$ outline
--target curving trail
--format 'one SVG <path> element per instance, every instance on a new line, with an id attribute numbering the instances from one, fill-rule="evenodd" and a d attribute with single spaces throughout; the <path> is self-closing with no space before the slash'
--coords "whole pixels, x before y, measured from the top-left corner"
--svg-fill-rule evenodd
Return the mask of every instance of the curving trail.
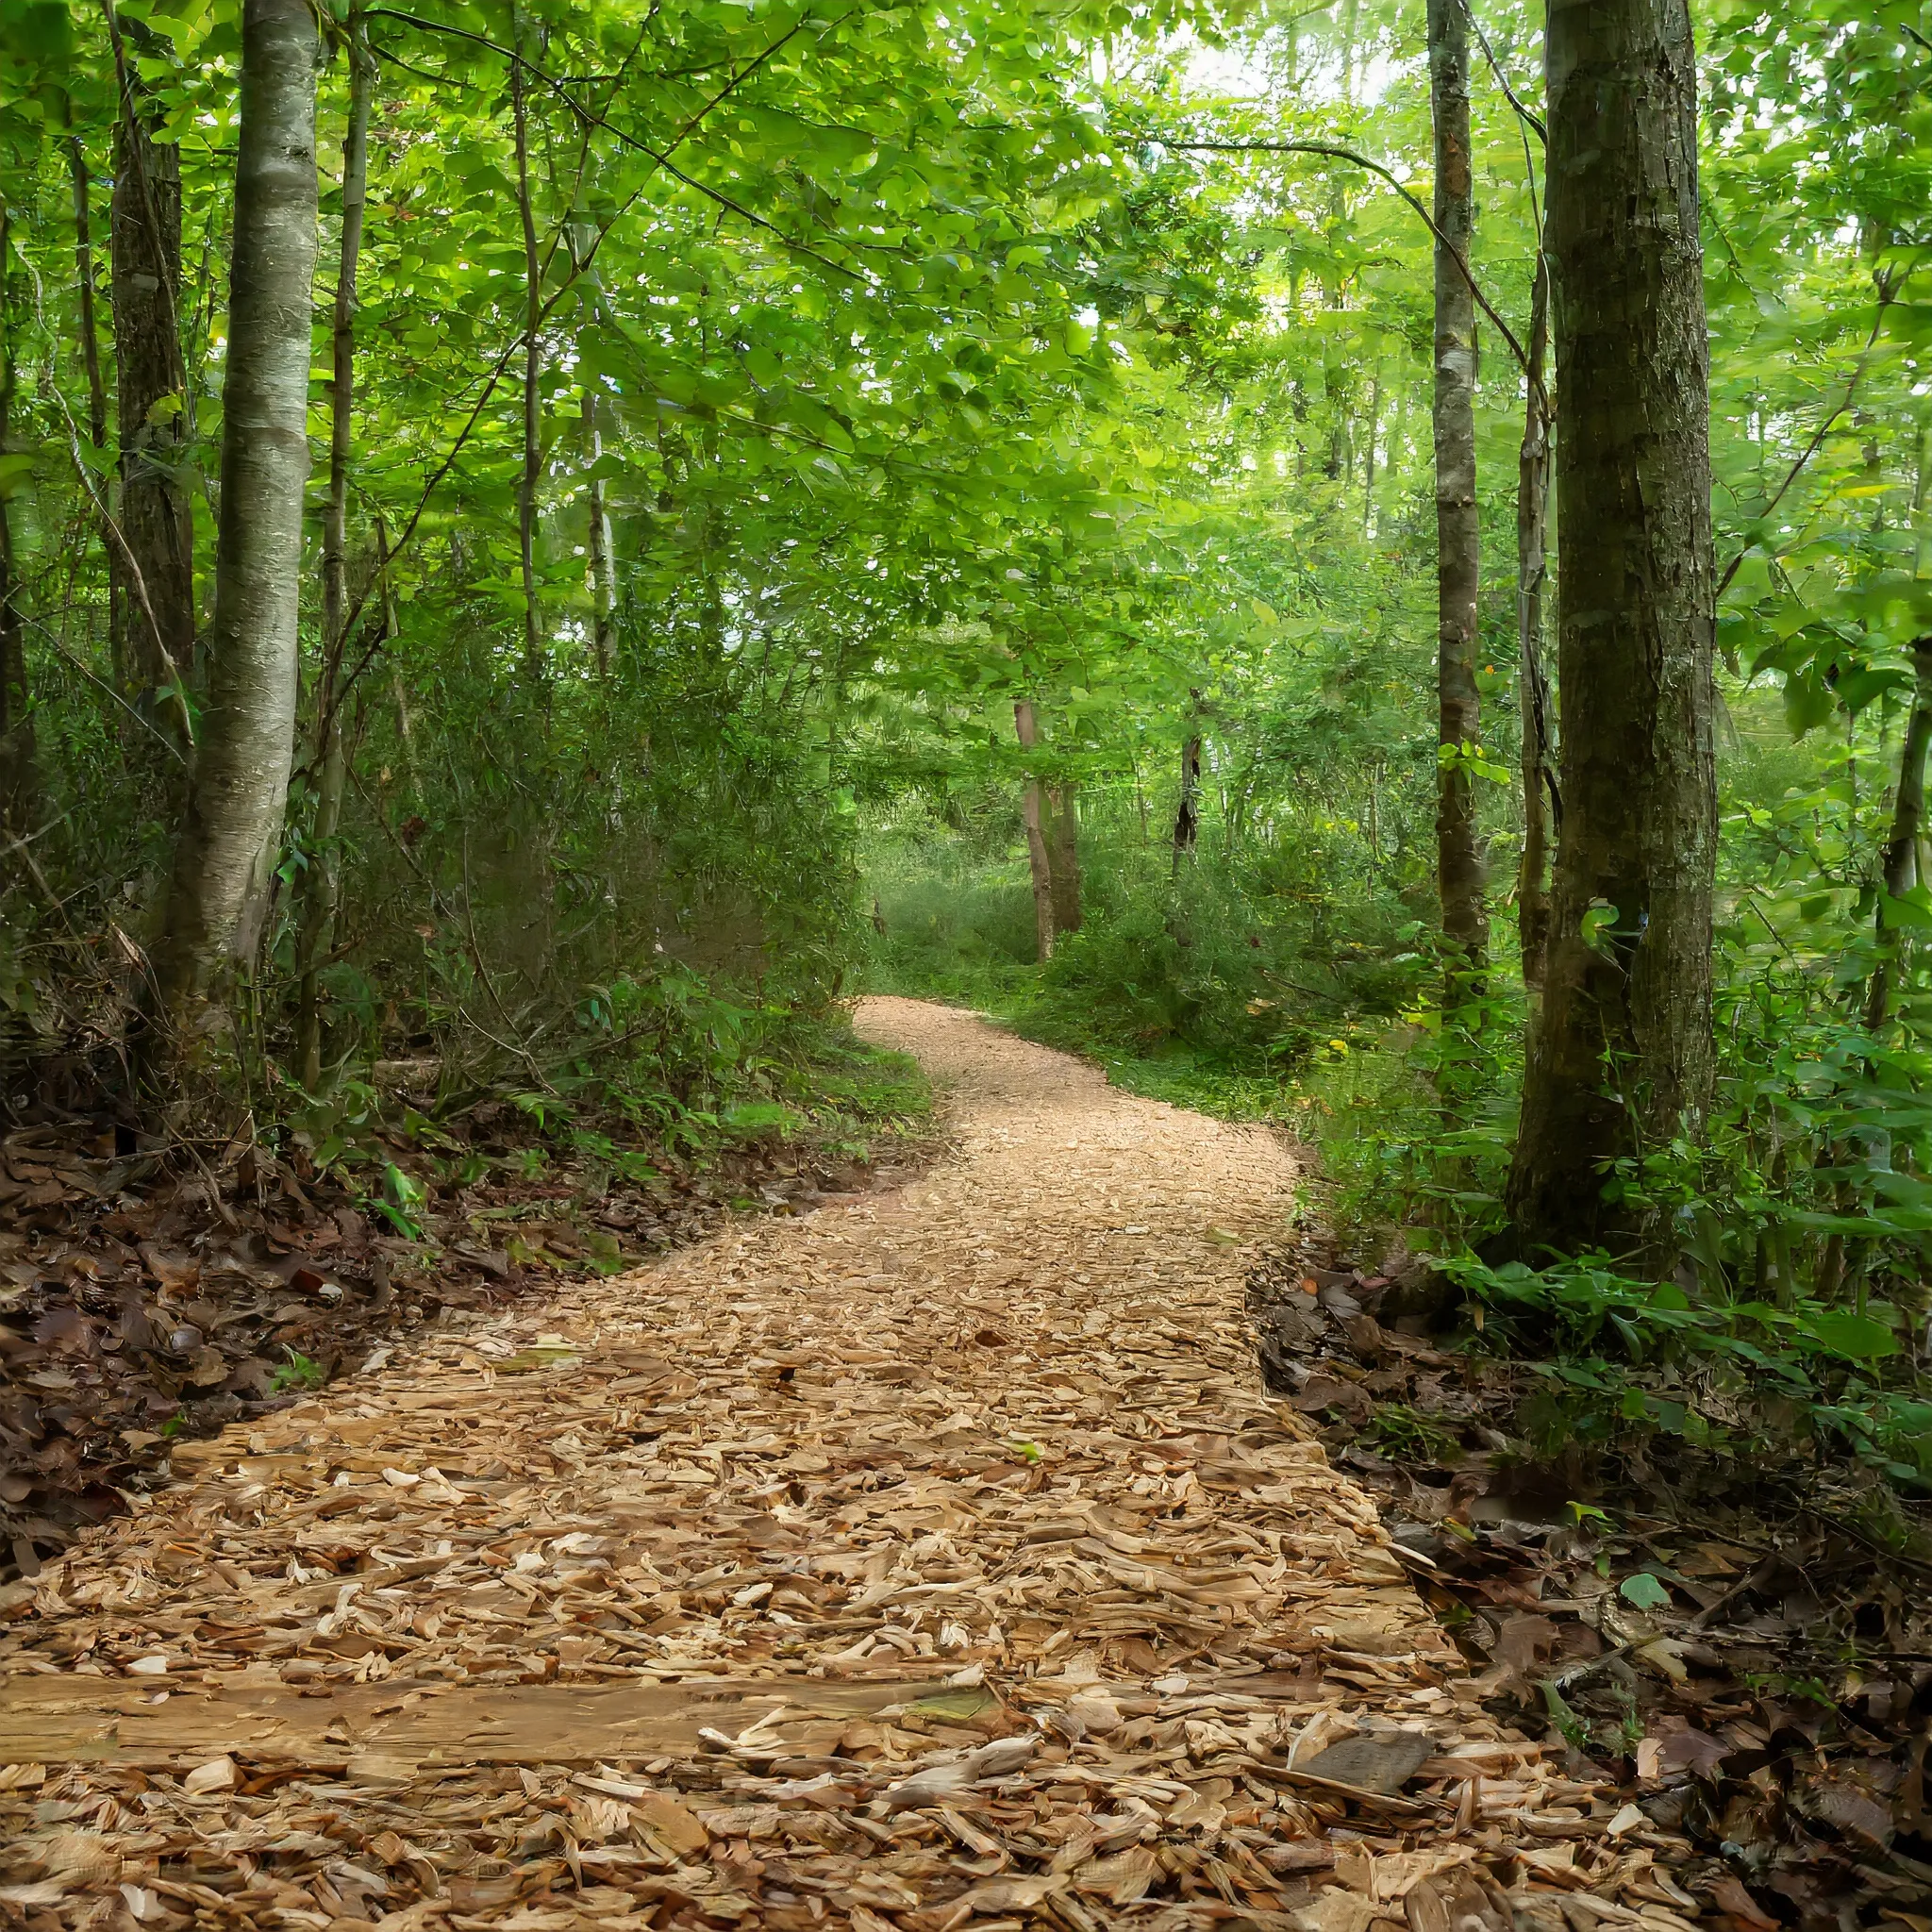
<path id="1" fill-rule="evenodd" d="M 0 1636 L 0 1905 L 36 1927 L 520 1928 L 750 1925 L 931 1932 L 1242 1925 L 1505 1932 L 1511 1910 L 1551 1932 L 1674 1919 L 1642 1846 L 1528 1741 L 1491 1723 L 1360 1494 L 1259 1381 L 1241 1301 L 1245 1259 L 1289 1209 L 1294 1163 L 1274 1139 L 1110 1090 L 1093 1071 L 947 1008 L 872 999 L 858 1013 L 866 1036 L 914 1052 L 947 1091 L 957 1152 L 919 1183 L 793 1220 L 751 1219 L 641 1274 L 574 1288 L 532 1312 L 430 1339 L 385 1370 L 175 1457 L 178 1485 L 78 1544 Z"/>

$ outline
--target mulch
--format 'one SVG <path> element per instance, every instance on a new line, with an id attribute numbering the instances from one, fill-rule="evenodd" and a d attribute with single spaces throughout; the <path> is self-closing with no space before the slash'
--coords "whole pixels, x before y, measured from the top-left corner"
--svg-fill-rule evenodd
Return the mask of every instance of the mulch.
<path id="1" fill-rule="evenodd" d="M 1371 1496 L 1260 1378 L 1242 1284 L 1258 1243 L 1281 1224 L 1297 1172 L 1277 1141 L 1113 1091 L 1086 1068 L 941 1008 L 876 1000 L 859 1023 L 949 1083 L 957 1156 L 908 1185 L 791 1219 L 743 1220 L 638 1274 L 560 1283 L 541 1306 L 472 1312 L 341 1387 L 170 1450 L 172 1482 L 0 1597 L 0 1905 L 35 1931 L 272 1924 L 304 1932 L 741 1926 L 912 1932 L 1292 1927 L 1295 1932 L 1591 1932 L 1604 1924 L 1678 1932 L 1700 1909 L 1677 1878 L 1691 1844 L 1520 1717 L 1500 1717 L 1411 1582 L 1433 1565 L 1386 1532 Z"/>
<path id="2" fill-rule="evenodd" d="M 304 1391 L 384 1359 L 398 1343 L 452 1320 L 539 1297 L 572 1276 L 619 1271 L 713 1233 L 734 1210 L 800 1212 L 917 1170 L 927 1150 L 887 1139 L 874 1164 L 774 1138 L 699 1163 L 657 1148 L 640 1179 L 571 1149 L 547 1150 L 512 1108 L 491 1102 L 435 1127 L 439 1158 L 400 1132 L 383 1149 L 422 1191 L 401 1232 L 371 1168 L 318 1175 L 305 1159 L 279 1160 L 258 1147 L 118 1154 L 115 1125 L 83 1118 L 18 1128 L 0 1139 L 0 1577 L 36 1574 L 42 1561 L 157 1484 L 172 1444 L 283 1409 Z"/>

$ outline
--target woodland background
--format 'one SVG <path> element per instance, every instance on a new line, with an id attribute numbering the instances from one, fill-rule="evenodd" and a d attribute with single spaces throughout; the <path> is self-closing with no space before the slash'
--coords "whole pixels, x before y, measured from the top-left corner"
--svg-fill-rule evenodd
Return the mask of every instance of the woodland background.
<path id="1" fill-rule="evenodd" d="M 1539 341 L 1541 20 L 1522 7 L 1074 5 L 573 4 L 374 6 L 326 13 L 219 0 L 8 0 L 0 55 L 0 1059 L 8 1120 L 8 1318 L 27 1331 L 142 1267 L 162 1180 L 215 1216 L 312 1191 L 433 1272 L 492 1188 L 605 1202 L 613 1177 L 658 1195 L 740 1158 L 851 1160 L 921 1110 L 905 1076 L 842 1041 L 834 1002 L 862 986 L 969 999 L 1190 1103 L 1280 1121 L 1320 1147 L 1339 1241 L 1474 1353 L 1529 1365 L 1513 1423 L 1530 1451 L 1670 1448 L 1841 1482 L 1874 1539 L 1907 1541 L 1932 1466 L 1924 1260 L 1932 1222 L 1921 825 L 1931 675 L 1926 375 L 1932 20 L 1912 5 L 1696 8 L 1718 667 L 1712 1100 L 1703 1123 L 1624 1145 L 1607 1169 L 1608 1224 L 1557 1254 L 1509 1241 L 1507 1198 L 1549 825 L 1528 695 L 1556 665 L 1521 607 L 1525 417 L 1541 391 L 1504 346 Z M 1454 732 L 1440 696 L 1437 334 L 1444 303 L 1429 50 L 1455 28 L 1469 85 L 1474 611 Z M 242 606 L 214 600 L 222 531 L 288 505 L 290 563 L 249 581 L 288 613 L 281 697 L 245 721 L 288 746 L 286 789 L 212 704 Z M 313 336 L 288 259 L 243 246 L 302 230 L 301 185 L 252 178 L 240 149 L 244 18 L 282 35 L 278 113 L 314 78 Z M 199 1382 L 157 1332 L 151 1421 L 314 1364 L 282 1302 Z M 274 436 L 224 412 L 273 337 L 285 417 Z M 1438 821 L 1453 794 L 1472 871 L 1446 907 Z M 1547 721 L 1561 744 L 1589 731 L 1557 676 Z M 550 1258 L 622 1265 L 563 1230 Z"/>

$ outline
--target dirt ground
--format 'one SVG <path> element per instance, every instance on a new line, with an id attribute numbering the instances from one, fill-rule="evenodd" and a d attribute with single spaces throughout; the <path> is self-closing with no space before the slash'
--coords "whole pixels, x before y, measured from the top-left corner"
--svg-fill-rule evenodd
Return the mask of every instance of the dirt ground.
<path id="1" fill-rule="evenodd" d="M 35 1927 L 528 1928 L 720 1925 L 991 1932 L 1111 1926 L 1588 1932 L 1606 1922 L 1672 1932 L 1696 1910 L 1669 1874 L 1686 1847 L 1565 1764 L 1563 1746 L 1500 1728 L 1409 1582 L 1416 1569 L 1291 1407 L 1263 1391 L 1241 1290 L 1250 1257 L 1290 1212 L 1296 1170 L 1276 1140 L 1113 1091 L 1091 1069 L 941 1007 L 867 1000 L 860 1031 L 915 1053 L 945 1092 L 956 1152 L 917 1183 L 791 1220 L 750 1219 L 651 1268 L 422 1340 L 364 1378 L 173 1455 L 175 1482 L 0 1599 L 0 1911 Z"/>

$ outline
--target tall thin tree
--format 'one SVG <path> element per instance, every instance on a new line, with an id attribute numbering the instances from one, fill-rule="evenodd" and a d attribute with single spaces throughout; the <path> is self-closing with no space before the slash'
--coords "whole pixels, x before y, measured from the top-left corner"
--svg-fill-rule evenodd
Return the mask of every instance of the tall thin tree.
<path id="1" fill-rule="evenodd" d="M 183 687 L 193 669 L 196 625 L 189 464 L 192 434 L 180 331 L 182 192 L 178 144 L 165 139 L 165 108 L 140 75 L 136 55 L 159 50 L 155 36 L 142 24 L 122 20 L 110 0 L 103 0 L 118 90 L 109 224 L 110 279 L 120 462 L 118 539 L 110 535 L 111 623 L 117 633 L 116 655 L 145 705 L 177 739 L 190 735 Z"/>
<path id="2" fill-rule="evenodd" d="M 1016 735 L 1028 765 L 1023 781 L 1022 819 L 1027 847 L 1036 919 L 1037 958 L 1042 965 L 1052 957 L 1056 941 L 1055 896 L 1043 813 L 1044 786 L 1033 766 L 1033 756 L 1039 743 L 1037 718 L 1033 701 L 1024 698 L 1014 701 Z"/>
<path id="3" fill-rule="evenodd" d="M 271 874 L 283 820 L 296 717 L 304 489 L 309 470 L 307 420 L 318 197 L 315 113 L 319 46 L 315 15 L 308 0 L 244 0 L 214 610 L 208 633 L 206 717 L 185 818 L 176 841 L 164 926 L 154 955 L 155 990 L 175 1043 L 196 1020 Z"/>
<path id="4" fill-rule="evenodd" d="M 351 12 L 347 33 L 350 87 L 348 117 L 343 140 L 339 258 L 332 318 L 331 425 L 329 488 L 325 518 L 323 657 L 316 695 L 315 801 L 298 939 L 297 1074 L 304 1087 L 312 1091 L 321 1076 L 322 1018 L 320 974 L 332 943 L 341 889 L 340 824 L 347 776 L 342 674 L 348 625 L 348 502 L 355 397 L 357 289 L 366 202 L 368 138 L 375 74 L 365 15 L 359 8 Z"/>
<path id="5" fill-rule="evenodd" d="M 1606 1168 L 1699 1126 L 1710 1095 L 1712 891 L 1717 822 L 1713 735 L 1714 589 L 1709 501 L 1707 356 L 1699 221 L 1695 57 L 1687 0 L 1551 0 L 1545 47 L 1549 112 L 1547 232 L 1562 419 L 1554 465 L 1562 566 L 1557 590 L 1563 816 L 1555 866 L 1543 1007 L 1530 1036 L 1520 1130 L 1507 1200 L 1520 1239 L 1533 1251 L 1655 1238 L 1633 1211 L 1606 1200 Z"/>
<path id="6" fill-rule="evenodd" d="M 1464 0 L 1427 0 L 1427 29 L 1435 153 L 1434 356 L 1434 433 L 1438 546 L 1439 708 L 1438 873 L 1442 927 L 1450 957 L 1449 1002 L 1456 1005 L 1483 968 L 1487 947 L 1485 879 L 1470 756 L 1480 738 L 1480 701 L 1475 676 L 1480 558 L 1474 413 L 1477 351 L 1474 298 L 1468 264 L 1474 216 L 1468 21 Z"/>

